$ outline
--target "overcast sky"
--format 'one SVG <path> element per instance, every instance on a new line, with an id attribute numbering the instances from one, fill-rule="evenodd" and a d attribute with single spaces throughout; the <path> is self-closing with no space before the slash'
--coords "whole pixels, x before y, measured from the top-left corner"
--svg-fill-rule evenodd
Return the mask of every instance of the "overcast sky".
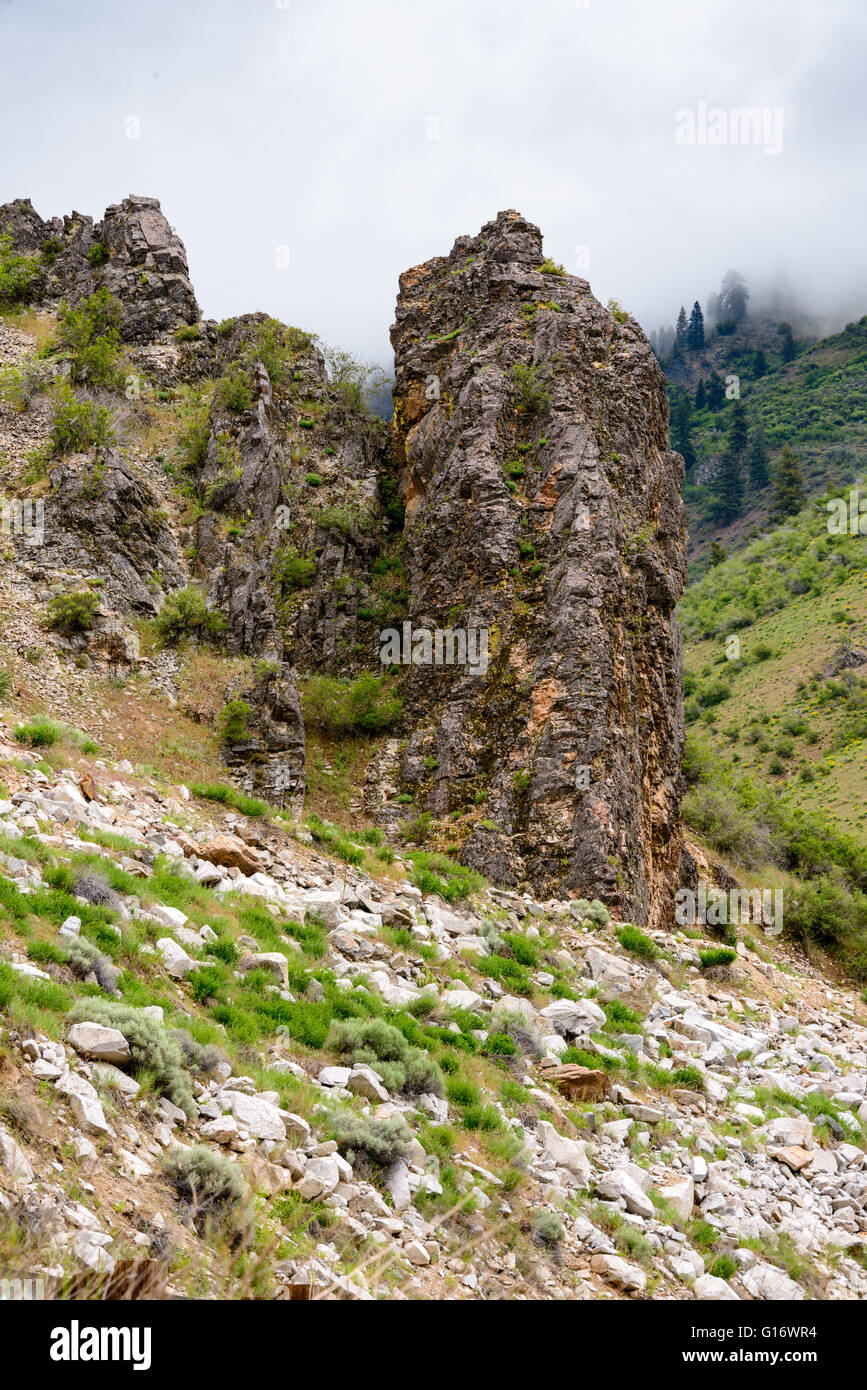
<path id="1" fill-rule="evenodd" d="M 130 192 L 155 195 L 186 244 L 194 284 L 205 316 L 219 318 L 259 308 L 389 365 L 388 334 L 400 270 L 450 249 L 454 240 L 511 206 L 542 227 L 547 254 L 587 277 L 600 300 L 614 296 L 650 330 L 711 290 L 732 265 L 753 281 L 787 277 L 814 305 L 856 317 L 867 311 L 864 84 L 867 10 L 860 0 L 531 0 L 97 0 L 1 0 L 0 201 L 28 195 L 43 217 L 77 210 L 95 216 Z M 769 137 L 756 143 L 719 145 L 677 143 L 677 112 L 700 110 L 766 108 Z"/>

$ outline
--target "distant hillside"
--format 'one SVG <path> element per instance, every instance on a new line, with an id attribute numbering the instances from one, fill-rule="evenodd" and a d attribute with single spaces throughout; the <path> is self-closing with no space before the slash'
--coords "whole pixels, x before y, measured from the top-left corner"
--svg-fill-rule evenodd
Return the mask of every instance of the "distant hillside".
<path id="1" fill-rule="evenodd" d="M 842 490 L 864 475 L 867 462 L 867 428 L 864 417 L 864 400 L 867 389 L 867 316 L 838 333 L 807 346 L 796 344 L 794 360 L 783 361 L 785 339 L 764 334 L 769 346 L 761 346 L 749 321 L 730 339 L 716 339 L 711 347 L 696 353 L 686 353 L 665 364 L 671 399 L 673 444 L 687 456 L 688 470 L 684 489 L 693 568 L 706 565 L 711 541 L 716 539 L 727 548 L 741 544 L 767 528 L 772 490 L 752 488 L 745 468 L 743 510 L 732 523 L 719 520 L 720 463 L 726 447 L 733 402 L 723 394 L 720 404 L 700 403 L 716 373 L 718 394 L 727 377 L 736 377 L 751 428 L 760 420 L 766 436 L 771 477 L 782 446 L 789 444 L 799 459 L 807 495 L 814 497 L 828 489 Z M 698 382 L 705 383 L 696 406 Z"/>

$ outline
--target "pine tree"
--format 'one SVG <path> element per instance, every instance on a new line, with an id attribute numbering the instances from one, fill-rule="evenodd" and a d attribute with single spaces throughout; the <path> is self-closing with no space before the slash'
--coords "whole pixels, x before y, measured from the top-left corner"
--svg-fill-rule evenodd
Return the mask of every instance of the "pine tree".
<path id="1" fill-rule="evenodd" d="M 723 381 L 719 374 L 714 372 L 708 380 L 706 389 L 707 395 L 707 404 L 714 410 L 719 410 L 723 405 L 725 398 L 725 386 Z"/>
<path id="2" fill-rule="evenodd" d="M 677 320 L 675 330 L 675 346 L 683 350 L 687 345 L 688 329 L 687 318 L 685 308 L 681 306 Z"/>
<path id="3" fill-rule="evenodd" d="M 704 380 L 700 379 L 696 388 L 695 403 L 696 410 L 700 410 L 704 408 L 706 403 L 706 393 Z"/>
<path id="4" fill-rule="evenodd" d="M 771 519 L 778 522 L 796 514 L 807 501 L 803 483 L 803 476 L 796 456 L 790 446 L 786 445 L 783 449 L 778 462 L 774 477 Z"/>
<path id="5" fill-rule="evenodd" d="M 738 324 L 746 317 L 749 292 L 743 277 L 736 270 L 731 270 L 724 276 L 718 300 L 718 311 L 720 320 Z"/>
<path id="6" fill-rule="evenodd" d="M 690 400 L 686 390 L 678 389 L 672 400 L 672 426 L 671 431 L 672 447 L 684 457 L 686 474 L 690 474 L 695 465 L 696 457 L 691 431 L 692 427 L 692 417 Z"/>
<path id="7" fill-rule="evenodd" d="M 753 364 L 753 377 L 758 380 L 765 375 L 767 371 L 767 362 L 763 350 L 759 347 L 755 352 Z"/>
<path id="8" fill-rule="evenodd" d="M 742 399 L 738 398 L 731 403 L 731 411 L 728 425 L 727 446 L 729 451 L 742 462 L 746 450 L 748 433 L 748 426 L 745 403 Z"/>
<path id="9" fill-rule="evenodd" d="M 782 340 L 781 349 L 783 363 L 790 363 L 796 356 L 796 348 L 792 329 L 790 324 L 786 323 L 780 323 L 778 327 L 777 331 Z"/>
<path id="10" fill-rule="evenodd" d="M 726 558 L 726 552 L 723 546 L 715 540 L 711 543 L 710 560 L 711 566 L 715 567 L 722 563 Z"/>
<path id="11" fill-rule="evenodd" d="M 699 302 L 695 301 L 691 312 L 687 337 L 687 346 L 692 350 L 698 350 L 704 347 L 704 319 Z"/>
<path id="12" fill-rule="evenodd" d="M 715 511 L 717 517 L 724 525 L 733 521 L 741 514 L 743 499 L 743 483 L 741 459 L 727 447 L 722 455 Z"/>
<path id="13" fill-rule="evenodd" d="M 750 432 L 746 460 L 749 474 L 750 488 L 757 493 L 767 487 L 769 480 L 769 456 L 763 428 L 761 421 L 756 420 L 752 426 Z"/>
<path id="14" fill-rule="evenodd" d="M 724 523 L 732 522 L 741 513 L 743 502 L 743 459 L 747 442 L 747 427 L 746 408 L 744 402 L 738 398 L 732 402 L 726 444 L 721 463 L 717 504 L 717 514 Z"/>

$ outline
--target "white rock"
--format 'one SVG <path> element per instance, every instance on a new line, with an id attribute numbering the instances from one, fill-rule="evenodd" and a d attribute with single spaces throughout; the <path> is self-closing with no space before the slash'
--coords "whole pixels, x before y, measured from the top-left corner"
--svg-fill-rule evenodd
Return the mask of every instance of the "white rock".
<path id="1" fill-rule="evenodd" d="M 605 1023 L 606 1016 L 603 1010 L 590 999 L 575 1000 L 557 999 L 541 1010 L 541 1017 L 548 1020 L 557 1032 L 567 1036 L 573 1036 L 594 1031 Z"/>
<path id="2" fill-rule="evenodd" d="M 119 1030 L 88 1021 L 83 1021 L 72 1026 L 67 1033 L 67 1039 L 77 1052 L 87 1057 L 110 1063 L 125 1063 L 130 1061 L 131 1055 L 128 1041 Z"/>
<path id="3" fill-rule="evenodd" d="M 185 926 L 189 919 L 181 910 L 164 904 L 156 904 L 149 907 L 150 915 L 169 928 L 181 927 Z"/>
<path id="4" fill-rule="evenodd" d="M 222 1104 L 254 1138 L 285 1142 L 286 1129 L 277 1107 L 268 1101 L 233 1090 L 222 1090 L 220 1097 Z"/>
<path id="5" fill-rule="evenodd" d="M 758 1299 L 777 1301 L 799 1301 L 805 1298 L 803 1289 L 778 1268 L 763 1262 L 758 1262 L 750 1269 L 741 1274 L 741 1281 L 748 1292 Z"/>
<path id="6" fill-rule="evenodd" d="M 563 1168 L 572 1173 L 584 1187 L 589 1187 L 592 1172 L 587 1153 L 586 1142 L 571 1139 L 560 1135 L 550 1122 L 540 1119 L 537 1125 L 538 1136 L 545 1152 L 550 1155 L 557 1167 Z"/>
<path id="7" fill-rule="evenodd" d="M 34 1176 L 31 1164 L 17 1143 L 5 1129 L 0 1128 L 0 1170 L 8 1174 L 14 1181 L 30 1182 Z"/>
<path id="8" fill-rule="evenodd" d="M 70 1107 L 77 1123 L 85 1134 L 110 1134 L 111 1132 L 100 1103 L 87 1096 L 83 1096 L 73 1093 L 70 1097 Z"/>
<path id="9" fill-rule="evenodd" d="M 651 1201 L 632 1178 L 622 1170 L 614 1170 L 596 1178 L 595 1184 L 598 1195 L 605 1200 L 614 1201 L 622 1198 L 628 1211 L 645 1218 L 653 1217 L 655 1210 Z"/>
<path id="10" fill-rule="evenodd" d="M 692 1216 L 695 1195 L 693 1178 L 689 1176 L 679 1181 L 659 1189 L 659 1195 L 671 1205 L 682 1219 L 687 1220 Z"/>
<path id="11" fill-rule="evenodd" d="M 591 1269 L 607 1281 L 627 1292 L 644 1292 L 646 1285 L 646 1277 L 643 1270 L 614 1255 L 599 1253 L 592 1257 L 590 1264 Z"/>
<path id="12" fill-rule="evenodd" d="M 162 938 L 157 941 L 157 948 L 161 955 L 168 974 L 177 979 L 183 979 L 196 967 L 196 963 L 191 959 L 183 948 L 171 938 Z"/>
<path id="13" fill-rule="evenodd" d="M 726 1280 L 707 1274 L 702 1274 L 695 1282 L 693 1288 L 696 1299 L 703 1301 L 740 1301 L 739 1296 Z"/>

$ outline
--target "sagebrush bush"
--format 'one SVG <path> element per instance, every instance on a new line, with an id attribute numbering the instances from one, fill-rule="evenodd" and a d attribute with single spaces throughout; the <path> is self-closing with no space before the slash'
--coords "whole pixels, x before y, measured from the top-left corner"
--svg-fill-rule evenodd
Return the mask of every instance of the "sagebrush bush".
<path id="1" fill-rule="evenodd" d="M 65 951 L 65 961 L 79 978 L 84 979 L 92 972 L 101 988 L 112 994 L 116 989 L 120 972 L 113 966 L 111 962 L 89 939 L 80 936 L 69 941 Z"/>
<path id="2" fill-rule="evenodd" d="M 221 1233 L 236 1241 L 249 1229 L 252 1216 L 248 1201 L 248 1189 L 235 1163 L 227 1157 L 199 1143 L 190 1149 L 173 1148 L 163 1159 L 163 1172 L 189 1210 L 197 1232 L 202 1235 Z"/>
<path id="3" fill-rule="evenodd" d="M 423 1050 L 411 1045 L 401 1031 L 381 1019 L 348 1019 L 336 1022 L 328 1038 L 328 1045 L 340 1054 L 349 1056 L 353 1062 L 366 1064 L 378 1071 L 389 1090 L 409 1094 L 432 1093 L 441 1096 L 444 1092 L 443 1078 L 438 1066 Z"/>
<path id="4" fill-rule="evenodd" d="M 332 1120 L 332 1128 L 340 1151 L 353 1166 L 362 1156 L 372 1163 L 386 1167 L 398 1159 L 407 1157 L 412 1143 L 412 1135 L 403 1120 L 396 1116 L 386 1119 L 380 1119 L 359 1115 L 349 1109 L 337 1113 Z"/>
<path id="5" fill-rule="evenodd" d="M 179 1046 L 156 1021 L 140 1011 L 118 1001 L 93 997 L 80 1000 L 76 1003 L 70 1015 L 71 1022 L 90 1021 L 119 1030 L 127 1040 L 131 1054 L 131 1069 L 134 1073 L 145 1072 L 152 1073 L 157 1090 L 192 1117 L 196 1112 L 190 1081 Z"/>
<path id="6" fill-rule="evenodd" d="M 168 1035 L 177 1045 L 189 1070 L 205 1074 L 211 1074 L 222 1061 L 226 1060 L 225 1055 L 218 1047 L 212 1044 L 201 1044 L 185 1029 L 171 1029 Z"/>
<path id="7" fill-rule="evenodd" d="M 539 1244 L 553 1246 L 563 1239 L 564 1229 L 562 1222 L 555 1213 L 542 1209 L 537 1211 L 534 1221 L 534 1237 Z"/>
<path id="8" fill-rule="evenodd" d="M 89 871 L 77 874 L 72 880 L 72 891 L 75 896 L 82 898 L 94 905 L 116 908 L 118 904 L 118 897 L 106 878 L 100 873 Z"/>

